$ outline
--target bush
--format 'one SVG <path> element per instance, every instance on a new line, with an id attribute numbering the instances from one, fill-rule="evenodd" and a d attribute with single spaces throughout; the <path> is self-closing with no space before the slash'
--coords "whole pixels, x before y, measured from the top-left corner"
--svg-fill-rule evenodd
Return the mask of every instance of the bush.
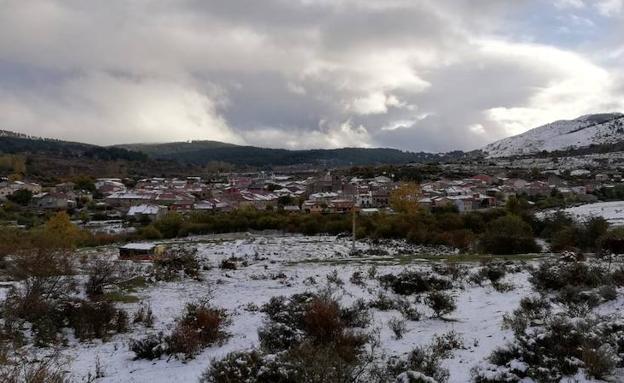
<path id="1" fill-rule="evenodd" d="M 439 335 L 434 336 L 432 343 L 430 346 L 432 352 L 442 358 L 448 358 L 452 356 L 452 351 L 458 349 L 464 349 L 464 342 L 462 337 L 458 333 L 453 330 L 449 331 L 449 332 Z"/>
<path id="2" fill-rule="evenodd" d="M 437 354 L 429 345 L 422 347 L 417 347 L 410 352 L 406 360 L 395 358 L 390 359 L 388 363 L 386 375 L 391 376 L 396 376 L 397 378 L 407 372 L 416 372 L 421 374 L 434 380 L 434 382 L 443 383 L 447 382 L 449 377 L 449 371 L 441 366 L 441 355 Z M 432 381 L 423 380 L 427 383 Z"/>
<path id="3" fill-rule="evenodd" d="M 402 339 L 404 335 L 407 330 L 406 323 L 405 321 L 398 318 L 393 318 L 388 321 L 388 325 L 395 337 L 395 339 Z"/>
<path id="4" fill-rule="evenodd" d="M 624 350 L 624 326 L 619 319 L 606 317 L 570 318 L 563 315 L 557 315 L 546 320 L 543 326 L 536 327 L 529 331 L 515 334 L 515 342 L 493 352 L 489 359 L 490 365 L 479 366 L 472 371 L 477 382 L 500 382 L 503 377 L 516 377 L 516 381 L 527 378 L 542 382 L 559 382 L 565 377 L 574 376 L 582 367 L 588 375 L 603 377 L 609 375 L 621 361 L 620 355 Z M 497 375 L 492 375 L 491 371 L 497 371 Z"/>
<path id="5" fill-rule="evenodd" d="M 174 252 L 170 251 L 154 260 L 154 274 L 157 280 L 168 281 L 172 281 L 184 277 L 200 280 L 200 265 L 194 250 L 179 249 Z"/>
<path id="6" fill-rule="evenodd" d="M 200 301 L 196 303 L 188 303 L 185 307 L 185 311 L 182 317 L 178 318 L 170 335 L 166 336 L 162 334 L 151 335 L 141 340 L 131 342 L 130 349 L 136 353 L 136 359 L 155 359 L 164 354 L 178 355 L 188 359 L 192 358 L 205 347 L 223 342 L 229 335 L 224 329 L 229 323 L 229 318 L 224 310 L 212 307 L 207 301 Z"/>
<path id="7" fill-rule="evenodd" d="M 183 354 L 188 359 L 193 357 L 205 347 L 223 342 L 229 335 L 224 329 L 229 323 L 228 316 L 224 310 L 215 308 L 209 305 L 208 302 L 202 301 L 196 303 L 190 303 L 186 305 L 184 315 L 176 321 L 176 325 L 167 340 L 169 351 L 173 354 Z"/>
<path id="8" fill-rule="evenodd" d="M 219 267 L 224 270 L 237 270 L 238 267 L 236 262 L 235 260 L 230 258 L 231 259 L 226 259 L 222 260 Z"/>
<path id="9" fill-rule="evenodd" d="M 168 352 L 168 346 L 163 333 L 153 334 L 139 340 L 131 340 L 129 349 L 135 353 L 135 359 L 145 359 L 152 360 L 157 359 Z"/>
<path id="10" fill-rule="evenodd" d="M 133 323 L 137 324 L 138 323 L 142 323 L 149 328 L 153 327 L 154 321 L 154 316 L 150 305 L 145 306 L 141 305 L 134 315 L 133 319 Z"/>
<path id="11" fill-rule="evenodd" d="M 534 287 L 540 291 L 559 290 L 569 285 L 587 288 L 594 288 L 604 284 L 610 284 L 610 274 L 604 267 L 599 264 L 587 262 L 582 262 L 576 261 L 566 262 L 562 260 L 546 260 L 531 272 L 530 280 Z"/>
<path id="12" fill-rule="evenodd" d="M 380 282 L 384 288 L 393 290 L 396 294 L 405 295 L 417 294 L 433 290 L 444 290 L 452 288 L 452 282 L 445 278 L 441 278 L 435 275 L 412 271 L 405 270 L 398 275 L 392 274 L 387 274 L 379 277 Z"/>
<path id="13" fill-rule="evenodd" d="M 425 299 L 425 303 L 433 310 L 437 318 L 441 318 L 445 315 L 450 313 L 456 309 L 455 299 L 451 295 L 444 292 L 438 291 L 432 291 L 427 295 Z"/>
<path id="14" fill-rule="evenodd" d="M 514 215 L 508 215 L 496 219 L 489 223 L 487 229 L 481 237 L 480 243 L 483 250 L 489 253 L 503 255 L 540 252 L 540 248 L 535 241 L 531 227 L 519 217 Z"/>
<path id="15" fill-rule="evenodd" d="M 75 330 L 75 335 L 82 340 L 95 338 L 104 339 L 108 337 L 109 333 L 121 329 L 124 333 L 127 329 L 127 314 L 121 310 L 117 310 L 111 302 L 105 301 L 92 302 L 80 300 L 66 302 L 64 309 L 64 315 L 68 320 L 69 326 Z"/>
<path id="16" fill-rule="evenodd" d="M 202 375 L 199 381 L 201 383 L 230 383 L 237 382 L 260 383 L 279 382 L 284 381 L 280 375 L 271 373 L 271 368 L 267 368 L 269 364 L 259 352 L 255 351 L 247 352 L 234 352 L 229 354 L 221 360 L 212 361 L 210 367 Z"/>
<path id="17" fill-rule="evenodd" d="M 527 327 L 535 325 L 542 324 L 551 312 L 551 305 L 549 301 L 540 295 L 539 297 L 523 297 L 520 302 L 520 307 L 509 314 L 505 314 L 503 318 L 503 328 L 507 328 L 513 330 L 515 334 L 523 334 L 526 330 Z"/>
<path id="18" fill-rule="evenodd" d="M 66 377 L 66 373 L 62 364 L 54 357 L 37 361 L 23 359 L 17 360 L 12 359 L 0 364 L 0 381 L 4 383 L 69 383 L 70 381 Z"/>
<path id="19" fill-rule="evenodd" d="M 89 266 L 86 271 L 88 278 L 85 287 L 86 294 L 91 298 L 100 298 L 104 293 L 104 287 L 114 283 L 119 280 L 119 271 L 116 264 L 108 260 L 98 259 Z"/>

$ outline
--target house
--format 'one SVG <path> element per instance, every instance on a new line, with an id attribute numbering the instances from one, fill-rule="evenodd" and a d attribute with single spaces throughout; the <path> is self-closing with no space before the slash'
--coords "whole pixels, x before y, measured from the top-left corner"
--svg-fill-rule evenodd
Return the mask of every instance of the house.
<path id="1" fill-rule="evenodd" d="M 595 175 L 595 180 L 599 182 L 607 182 L 609 181 L 609 177 L 607 174 L 601 173 Z"/>
<path id="2" fill-rule="evenodd" d="M 75 196 L 74 196 L 69 193 L 49 192 L 51 193 L 44 193 L 34 196 L 35 201 L 38 208 L 49 210 L 65 210 L 73 208 L 76 206 Z"/>
<path id="3" fill-rule="evenodd" d="M 132 217 L 139 220 L 144 219 L 154 220 L 161 217 L 166 213 L 167 209 L 163 206 L 148 204 L 141 204 L 139 205 L 131 206 L 128 211 L 127 214 L 128 217 Z"/>
<path id="4" fill-rule="evenodd" d="M 0 200 L 6 200 L 8 196 L 19 190 L 29 190 L 32 194 L 37 194 L 41 193 L 42 189 L 41 185 L 33 183 L 18 181 L 11 182 L 5 181 L 2 182 L 0 182 Z"/>
<path id="5" fill-rule="evenodd" d="M 296 213 L 300 211 L 301 209 L 296 205 L 287 205 L 283 206 L 283 211 L 291 213 Z"/>
<path id="6" fill-rule="evenodd" d="M 127 260 L 147 260 L 152 259 L 157 256 L 163 255 L 166 249 L 166 246 L 162 244 L 144 243 L 130 243 L 119 247 L 119 258 Z"/>

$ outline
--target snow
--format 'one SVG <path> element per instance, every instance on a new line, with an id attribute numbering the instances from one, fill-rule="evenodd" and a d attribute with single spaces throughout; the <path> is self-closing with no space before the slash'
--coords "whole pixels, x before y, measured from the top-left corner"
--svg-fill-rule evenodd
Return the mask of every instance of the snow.
<path id="1" fill-rule="evenodd" d="M 566 120 L 558 121 L 532 129 L 524 133 L 497 141 L 486 146 L 482 149 L 491 157 L 504 157 L 516 155 L 532 154 L 544 151 L 552 151 L 587 146 L 591 144 L 605 144 L 618 142 L 624 140 L 624 115 L 617 113 L 612 114 L 590 115 L 580 117 L 574 120 Z"/>
<path id="2" fill-rule="evenodd" d="M 81 343 L 72 339 L 62 353 L 70 359 L 68 369 L 77 381 L 85 381 L 89 373 L 93 374 L 98 360 L 105 375 L 96 382 L 195 382 L 213 359 L 218 359 L 233 351 L 249 349 L 258 345 L 257 331 L 265 319 L 264 314 L 254 309 L 268 302 L 271 297 L 318 290 L 328 286 L 327 275 L 335 271 L 345 285 L 339 286 L 333 284 L 334 296 L 347 306 L 359 298 L 373 300 L 380 288 L 378 281 L 366 278 L 364 287 L 352 284 L 349 280 L 354 271 L 360 271 L 365 275 L 371 264 L 378 268 L 377 274 L 398 273 L 407 268 L 417 270 L 430 270 L 431 262 L 419 260 L 417 256 L 430 254 L 428 248 L 412 247 L 399 240 L 375 245 L 359 242 L 356 247 L 366 255 L 357 258 L 349 256 L 351 244 L 349 239 L 330 236 L 300 236 L 245 234 L 226 235 L 193 237 L 184 241 L 176 241 L 174 245 L 194 247 L 202 263 L 216 266 L 224 259 L 234 256 L 247 260 L 250 265 L 234 270 L 222 270 L 216 267 L 202 271 L 202 281 L 158 282 L 134 293 L 143 303 L 151 306 L 155 319 L 153 330 L 134 325 L 130 334 L 116 334 L 107 342 Z M 514 339 L 511 331 L 500 329 L 503 315 L 514 310 L 522 297 L 529 295 L 532 291 L 527 272 L 506 275 L 504 282 L 515 286 L 511 291 L 499 292 L 489 285 L 479 286 L 467 285 L 452 290 L 458 309 L 444 320 L 434 319 L 431 310 L 421 303 L 415 304 L 423 315 L 421 321 L 407 321 L 407 331 L 402 339 L 396 339 L 387 324 L 389 319 L 401 316 L 398 311 L 373 311 L 373 320 L 369 329 L 378 328 L 382 350 L 385 354 L 404 356 L 417 346 L 429 344 L 434 336 L 453 330 L 463 337 L 465 349 L 455 350 L 450 358 L 444 360 L 442 365 L 450 371 L 449 383 L 464 383 L 470 381 L 470 369 L 481 362 L 496 348 Z M 186 303 L 209 295 L 214 305 L 224 308 L 231 314 L 232 322 L 228 329 L 232 336 L 224 345 L 207 348 L 193 360 L 185 361 L 164 357 L 156 361 L 133 360 L 134 354 L 127 348 L 131 339 L 138 339 L 146 334 L 170 330 L 175 318 L 180 315 Z M 139 303 L 119 304 L 132 315 L 139 307 Z M 412 261 L 406 264 L 401 255 L 414 254 Z M 474 268 L 481 266 L 476 262 L 468 265 Z M 275 278 L 282 273 L 286 278 Z M 103 255 L 111 249 L 102 249 Z M 317 284 L 309 283 L 312 277 Z"/>
<path id="3" fill-rule="evenodd" d="M 155 244 L 151 243 L 130 243 L 121 247 L 121 248 L 131 250 L 150 250 L 154 248 Z"/>
<path id="4" fill-rule="evenodd" d="M 562 209 L 562 211 L 571 215 L 580 221 L 584 220 L 590 217 L 604 217 L 611 225 L 618 226 L 624 225 L 624 201 L 611 201 L 609 202 L 603 202 L 588 204 Z M 553 213 L 555 210 L 550 210 L 539 215 L 542 216 Z"/>

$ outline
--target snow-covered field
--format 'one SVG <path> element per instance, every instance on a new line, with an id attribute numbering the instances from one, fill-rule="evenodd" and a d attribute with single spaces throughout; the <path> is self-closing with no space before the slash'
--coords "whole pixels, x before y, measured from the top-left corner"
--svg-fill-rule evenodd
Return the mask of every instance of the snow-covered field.
<path id="1" fill-rule="evenodd" d="M 567 213 L 580 220 L 581 220 L 591 217 L 604 217 L 611 225 L 616 226 L 624 225 L 624 201 L 611 201 L 609 202 L 603 202 L 588 204 L 562 209 L 563 212 Z M 549 211 L 542 213 L 545 214 L 551 213 L 554 211 Z"/>
<path id="2" fill-rule="evenodd" d="M 373 264 L 377 269 L 377 274 L 398 273 L 406 268 L 420 270 L 430 270 L 432 262 L 423 248 L 414 248 L 399 242 L 376 246 L 358 243 L 358 247 L 365 255 L 355 258 L 349 257 L 350 241 L 336 237 L 268 236 L 246 234 L 233 237 L 198 237 L 183 245 L 197 248 L 202 263 L 212 265 L 212 269 L 202 271 L 202 281 L 157 282 L 135 292 L 142 302 L 119 305 L 131 314 L 142 304 L 150 304 L 156 318 L 153 330 L 133 325 L 130 333 L 117 335 L 105 343 L 98 341 L 87 343 L 71 340 L 61 353 L 68 358 L 71 376 L 78 381 L 87 381 L 89 374 L 94 375 L 96 363 L 104 376 L 96 382 L 195 382 L 214 358 L 221 358 L 231 351 L 249 349 L 258 345 L 257 331 L 265 319 L 265 315 L 254 309 L 269 301 L 270 297 L 319 290 L 329 285 L 327 275 L 335 271 L 344 284 L 333 286 L 335 296 L 347 305 L 361 297 L 370 302 L 381 289 L 377 280 L 365 278 L 365 286 L 352 284 L 349 279 L 354 271 L 366 273 Z M 435 335 L 454 330 L 464 338 L 465 349 L 455 350 L 450 358 L 444 360 L 443 364 L 450 372 L 449 382 L 462 383 L 470 381 L 470 370 L 498 346 L 502 346 L 513 338 L 511 331 L 501 329 L 501 321 L 504 314 L 517 308 L 520 299 L 532 292 L 527 271 L 506 274 L 505 282 L 514 285 L 510 291 L 498 292 L 489 284 L 482 286 L 466 284 L 452 290 L 451 294 L 457 298 L 457 309 L 444 320 L 434 319 L 431 310 L 423 304 L 417 303 L 418 309 L 423 315 L 420 321 L 407 321 L 407 332 L 403 339 L 395 339 L 387 324 L 389 319 L 402 316 L 399 312 L 373 310 L 373 320 L 369 328 L 379 328 L 382 351 L 388 355 L 404 355 L 416 346 L 428 344 Z M 167 331 L 183 310 L 185 304 L 207 295 L 211 295 L 213 304 L 226 309 L 231 315 L 232 322 L 228 329 L 232 336 L 221 346 L 207 348 L 193 360 L 187 361 L 164 357 L 156 361 L 136 360 L 128 347 L 130 339 L 136 339 L 150 332 Z M 217 267 L 222 260 L 232 256 L 243 257 L 249 264 L 236 270 L 223 270 Z M 609 303 L 609 311 L 619 311 L 624 305 L 624 299 Z M 481 265 L 473 261 L 468 267 L 475 269 Z M 101 253 L 112 254 L 114 250 L 110 249 Z"/>

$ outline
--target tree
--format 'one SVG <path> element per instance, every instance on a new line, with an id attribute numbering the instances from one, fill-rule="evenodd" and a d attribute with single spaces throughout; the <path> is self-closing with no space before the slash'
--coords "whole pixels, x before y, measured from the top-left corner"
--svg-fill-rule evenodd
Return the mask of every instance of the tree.
<path id="1" fill-rule="evenodd" d="M 491 221 L 488 225 L 487 229 L 483 234 L 481 240 L 481 246 L 485 252 L 496 254 L 504 255 L 524 253 L 531 253 L 539 251 L 539 247 L 535 241 L 531 227 L 519 217 L 514 215 L 507 215 Z"/>
<path id="2" fill-rule="evenodd" d="M 96 187 L 95 184 L 91 178 L 87 176 L 77 176 L 79 177 L 75 177 L 72 181 L 76 185 L 74 186 L 75 190 L 81 190 L 88 191 L 92 193 L 96 191 Z"/>
<path id="3" fill-rule="evenodd" d="M 397 188 L 391 191 L 389 197 L 389 203 L 393 210 L 399 213 L 414 214 L 418 212 L 418 201 L 421 195 L 421 190 L 419 185 L 414 182 L 405 182 L 400 184 Z"/>
<path id="4" fill-rule="evenodd" d="M 38 245 L 44 247 L 60 249 L 70 249 L 76 247 L 80 241 L 84 239 L 86 233 L 72 223 L 68 214 L 64 211 L 55 214 L 46 222 L 38 237 Z"/>
<path id="5" fill-rule="evenodd" d="M 26 189 L 19 189 L 12 193 L 12 194 L 7 196 L 7 199 L 17 204 L 24 206 L 28 205 L 32 199 L 33 195 L 33 194 L 30 190 Z"/>

